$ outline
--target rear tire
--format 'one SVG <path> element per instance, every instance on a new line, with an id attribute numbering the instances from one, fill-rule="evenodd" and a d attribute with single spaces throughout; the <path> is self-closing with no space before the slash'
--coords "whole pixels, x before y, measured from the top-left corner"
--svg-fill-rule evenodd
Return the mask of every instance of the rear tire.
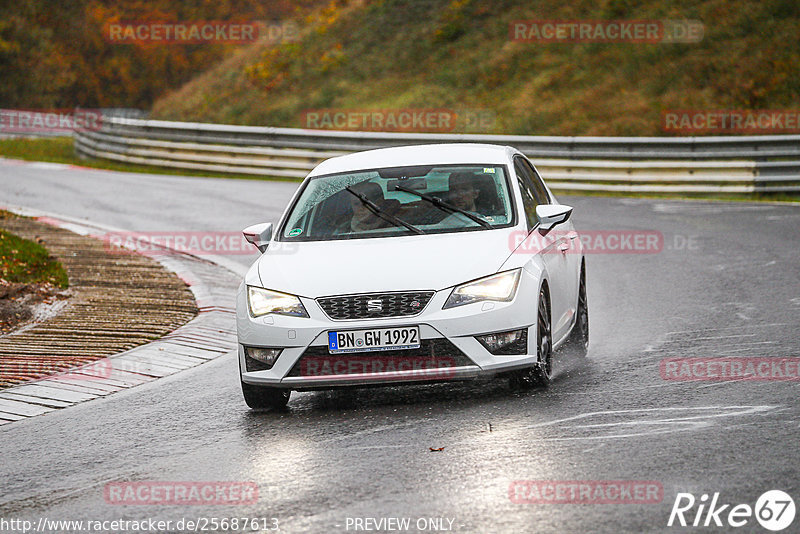
<path id="1" fill-rule="evenodd" d="M 537 323 L 537 351 L 538 363 L 532 368 L 516 372 L 510 376 L 510 384 L 512 388 L 548 387 L 552 378 L 552 337 L 548 296 L 546 290 L 542 287 L 538 300 Z"/>
<path id="2" fill-rule="evenodd" d="M 586 286 L 586 275 L 585 264 L 582 263 L 579 284 L 578 299 L 578 303 L 576 311 L 576 322 L 570 335 L 568 345 L 573 347 L 579 356 L 586 356 L 588 351 L 589 339 L 589 329 L 588 304 Z"/>
<path id="3" fill-rule="evenodd" d="M 251 409 L 283 409 L 289 401 L 291 390 L 278 388 L 248 384 L 242 381 L 241 383 L 243 395 L 246 403 Z"/>

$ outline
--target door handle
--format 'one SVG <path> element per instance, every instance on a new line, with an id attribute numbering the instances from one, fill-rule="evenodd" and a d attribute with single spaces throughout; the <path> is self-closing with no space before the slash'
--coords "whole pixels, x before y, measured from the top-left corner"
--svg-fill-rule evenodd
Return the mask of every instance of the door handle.
<path id="1" fill-rule="evenodd" d="M 563 253 L 566 254 L 566 253 L 570 248 L 570 247 L 569 243 L 562 243 L 562 244 L 558 246 L 559 250 Z"/>

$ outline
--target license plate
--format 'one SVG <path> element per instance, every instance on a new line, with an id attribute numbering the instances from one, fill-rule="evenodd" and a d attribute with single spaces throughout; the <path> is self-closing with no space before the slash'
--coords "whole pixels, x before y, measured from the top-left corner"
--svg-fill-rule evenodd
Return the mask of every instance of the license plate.
<path id="1" fill-rule="evenodd" d="M 354 352 L 381 351 L 403 349 L 415 349 L 420 347 L 419 326 L 407 327 L 385 328 L 343 331 L 328 331 L 328 348 L 330 354 Z"/>

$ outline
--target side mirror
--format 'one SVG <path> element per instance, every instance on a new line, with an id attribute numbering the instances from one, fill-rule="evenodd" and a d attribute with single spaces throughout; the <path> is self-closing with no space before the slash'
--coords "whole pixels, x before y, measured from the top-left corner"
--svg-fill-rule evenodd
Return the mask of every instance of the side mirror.
<path id="1" fill-rule="evenodd" d="M 245 240 L 254 245 L 262 253 L 266 251 L 272 237 L 273 229 L 272 223 L 262 223 L 250 226 L 244 229 L 243 233 Z"/>
<path id="2" fill-rule="evenodd" d="M 551 204 L 541 205 L 536 207 L 536 214 L 539 221 L 539 227 L 540 231 L 546 232 L 550 230 L 554 227 L 565 222 L 570 218 L 573 208 L 565 205 Z"/>

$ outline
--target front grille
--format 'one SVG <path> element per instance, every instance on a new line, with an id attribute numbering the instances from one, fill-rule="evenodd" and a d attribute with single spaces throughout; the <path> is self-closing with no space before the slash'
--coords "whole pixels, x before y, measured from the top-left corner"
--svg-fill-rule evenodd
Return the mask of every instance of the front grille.
<path id="1" fill-rule="evenodd" d="M 369 319 L 411 316 L 419 314 L 426 306 L 434 294 L 434 291 L 418 291 L 416 292 L 400 292 L 348 295 L 318 298 L 317 302 L 329 318 L 333 320 Z"/>
<path id="2" fill-rule="evenodd" d="M 457 367 L 475 365 L 475 363 L 453 344 L 444 338 L 422 340 L 420 348 L 354 353 L 330 354 L 326 345 L 308 347 L 286 376 L 293 377 L 326 376 L 368 373 L 391 372 L 420 369 L 449 369 Z"/>

